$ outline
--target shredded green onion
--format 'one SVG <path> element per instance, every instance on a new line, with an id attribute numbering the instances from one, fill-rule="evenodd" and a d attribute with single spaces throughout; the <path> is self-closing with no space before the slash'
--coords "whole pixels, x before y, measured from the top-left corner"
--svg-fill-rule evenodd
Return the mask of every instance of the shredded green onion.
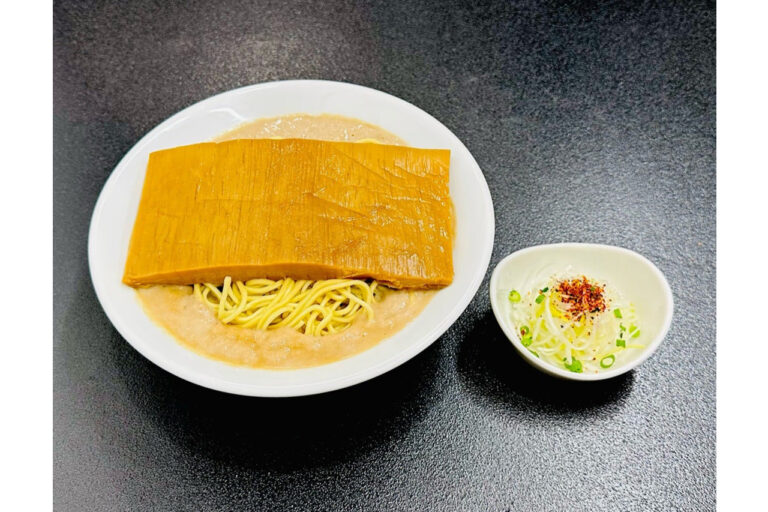
<path id="1" fill-rule="evenodd" d="M 631 344 L 640 332 L 638 319 L 634 306 L 606 286 L 605 291 L 606 308 L 602 311 L 594 311 L 577 317 L 570 312 L 569 300 L 563 299 L 559 284 L 565 279 L 553 277 L 548 281 L 531 281 L 521 284 L 519 290 L 509 291 L 512 325 L 522 345 L 535 356 L 557 367 L 577 373 L 593 374 L 624 363 L 630 351 L 644 346 Z"/>

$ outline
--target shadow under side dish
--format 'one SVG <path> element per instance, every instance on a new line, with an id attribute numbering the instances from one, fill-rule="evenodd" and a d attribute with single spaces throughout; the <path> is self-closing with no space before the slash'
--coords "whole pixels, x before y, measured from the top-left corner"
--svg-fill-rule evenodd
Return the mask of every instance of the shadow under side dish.
<path id="1" fill-rule="evenodd" d="M 325 364 L 357 354 L 397 332 L 421 312 L 437 289 L 452 282 L 453 208 L 448 190 L 449 151 L 406 148 L 395 135 L 358 120 L 336 116 L 293 115 L 250 122 L 217 138 L 224 144 L 206 143 L 152 153 L 129 252 L 124 281 L 136 289 L 146 313 L 184 345 L 204 355 L 230 363 L 260 368 L 299 368 Z M 375 299 L 359 309 L 366 310 L 340 332 L 324 329 L 322 338 L 283 326 L 272 330 L 226 325 L 216 313 L 216 296 L 231 294 L 229 308 L 235 309 L 247 282 L 270 289 L 282 287 L 308 296 L 312 286 L 334 278 L 355 278 L 379 288 Z M 359 297 L 342 288 L 338 308 L 358 307 Z M 212 300 L 203 301 L 191 284 L 205 283 Z M 275 312 L 276 319 L 291 319 L 289 310 Z"/>

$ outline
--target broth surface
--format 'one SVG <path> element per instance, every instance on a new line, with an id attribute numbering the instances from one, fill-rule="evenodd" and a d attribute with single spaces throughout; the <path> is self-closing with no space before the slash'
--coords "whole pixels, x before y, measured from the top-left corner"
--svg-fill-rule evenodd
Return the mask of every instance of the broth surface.
<path id="1" fill-rule="evenodd" d="M 137 295 L 150 318 L 170 332 L 181 344 L 203 355 L 233 364 L 268 369 L 292 369 L 316 366 L 347 358 L 370 348 L 402 329 L 425 308 L 437 291 L 387 290 L 382 301 L 373 303 L 374 319 L 368 320 L 363 312 L 356 318 L 351 327 L 341 333 L 320 337 L 305 335 L 289 328 L 266 331 L 222 324 L 208 307 L 193 295 L 191 286 L 154 286 L 137 289 Z M 381 128 L 356 119 L 333 115 L 320 115 L 294 114 L 280 117 L 260 119 L 245 123 L 214 138 L 216 142 L 241 138 L 305 138 L 336 141 L 351 141 L 374 139 L 384 144 L 403 145 L 405 141 Z"/>

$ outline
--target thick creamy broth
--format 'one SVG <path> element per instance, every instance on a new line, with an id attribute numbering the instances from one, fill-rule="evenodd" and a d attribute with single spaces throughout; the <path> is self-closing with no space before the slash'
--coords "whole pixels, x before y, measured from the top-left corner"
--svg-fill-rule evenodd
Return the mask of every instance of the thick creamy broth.
<path id="1" fill-rule="evenodd" d="M 150 317 L 171 332 L 183 344 L 204 355 L 231 363 L 261 368 L 286 369 L 315 366 L 343 359 L 368 349 L 401 329 L 423 309 L 433 296 L 433 291 L 389 291 L 383 300 L 373 305 L 374 319 L 369 322 L 363 314 L 359 315 L 350 328 L 340 333 L 321 337 L 305 335 L 289 328 L 266 330 L 244 328 L 222 324 L 206 306 L 193 295 L 191 286 L 154 286 L 140 289 L 138 293 Z"/>
<path id="2" fill-rule="evenodd" d="M 374 139 L 381 143 L 395 145 L 405 145 L 405 141 L 393 134 L 379 127 L 360 120 L 341 116 L 324 114 L 322 115 L 292 114 L 287 116 L 260 119 L 245 123 L 212 139 L 217 142 L 228 140 L 248 138 L 301 138 L 334 141 L 346 141 L 351 142 L 368 139 Z"/>
<path id="3" fill-rule="evenodd" d="M 349 357 L 372 347 L 403 328 L 424 309 L 436 292 L 425 291 L 392 290 L 386 292 L 382 300 L 373 304 L 374 318 L 369 321 L 363 313 L 359 315 L 350 328 L 340 333 L 319 337 L 305 335 L 288 328 L 266 331 L 222 324 L 204 303 L 195 297 L 190 286 L 153 286 L 136 290 L 145 310 L 154 321 L 165 328 L 182 344 L 203 355 L 233 364 L 272 369 L 287 369 L 309 367 L 325 364 Z M 319 115 L 295 114 L 287 116 L 256 120 L 242 125 L 213 139 L 219 141 L 243 138 L 305 138 L 338 141 L 354 141 L 372 139 L 385 144 L 403 145 L 404 141 L 386 130 L 359 120 L 335 115 Z"/>

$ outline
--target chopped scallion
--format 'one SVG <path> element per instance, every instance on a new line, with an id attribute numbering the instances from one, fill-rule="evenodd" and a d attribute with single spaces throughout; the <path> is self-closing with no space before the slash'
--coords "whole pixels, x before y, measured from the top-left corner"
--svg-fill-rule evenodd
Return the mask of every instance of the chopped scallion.
<path id="1" fill-rule="evenodd" d="M 564 367 L 569 370 L 575 373 L 581 373 L 582 371 L 582 363 L 578 360 L 574 358 L 572 358 L 571 365 L 567 364 L 567 359 L 563 358 L 564 363 Z"/>
<path id="2" fill-rule="evenodd" d="M 537 304 L 541 304 L 545 299 L 546 298 L 545 295 L 541 294 L 536 297 L 535 301 Z"/>
<path id="3" fill-rule="evenodd" d="M 530 332 L 530 330 L 528 326 L 525 325 L 520 328 L 520 331 L 523 336 L 527 336 Z"/>
<path id="4" fill-rule="evenodd" d="M 526 347 L 530 346 L 532 343 L 532 337 L 530 336 L 526 336 L 522 338 L 521 343 Z"/>
<path id="5" fill-rule="evenodd" d="M 520 302 L 521 298 L 521 297 L 520 293 L 516 290 L 512 290 L 509 294 L 509 301 L 515 303 Z"/>
<path id="6" fill-rule="evenodd" d="M 529 349 L 529 352 L 533 354 L 534 356 L 538 358 L 539 357 L 538 353 L 534 351 Z"/>
<path id="7" fill-rule="evenodd" d="M 600 362 L 600 366 L 603 368 L 608 368 L 612 366 L 614 364 L 615 360 L 615 356 L 612 354 L 602 358 Z"/>
<path id="8" fill-rule="evenodd" d="M 549 289 L 549 287 L 546 287 L 542 289 L 541 288 L 540 293 L 546 293 Z"/>
<path id="9" fill-rule="evenodd" d="M 621 347 L 626 347 L 626 340 L 622 339 L 617 339 L 616 342 L 616 346 Z"/>
<path id="10" fill-rule="evenodd" d="M 615 309 L 613 312 L 615 317 L 619 319 L 623 318 L 622 317 L 622 314 L 620 310 L 621 309 Z"/>

